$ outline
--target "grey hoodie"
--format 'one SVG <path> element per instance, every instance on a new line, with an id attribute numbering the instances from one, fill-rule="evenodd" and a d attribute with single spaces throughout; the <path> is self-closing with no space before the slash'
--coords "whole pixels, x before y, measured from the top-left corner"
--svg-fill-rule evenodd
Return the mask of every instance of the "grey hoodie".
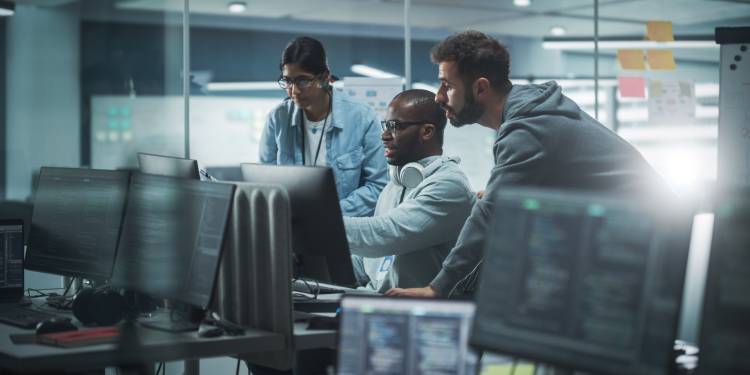
<path id="1" fill-rule="evenodd" d="M 443 260 L 456 243 L 456 239 L 475 202 L 475 196 L 465 175 L 454 158 L 443 156 L 432 156 L 419 161 L 425 168 L 423 181 L 411 190 L 392 181 L 387 184 L 379 197 L 373 217 L 345 217 L 344 222 L 355 269 L 369 277 L 368 288 L 384 292 L 393 287 L 405 288 L 423 286 L 430 282 L 441 269 Z M 391 268 L 379 278 L 379 269 L 384 257 L 395 255 Z"/>
<path id="2" fill-rule="evenodd" d="M 440 296 L 447 296 L 455 286 L 477 266 L 483 257 L 485 234 L 489 227 L 492 203 L 489 199 L 496 190 L 508 185 L 518 185 L 612 193 L 637 194 L 661 189 L 660 178 L 635 148 L 584 112 L 571 100 L 562 94 L 559 86 L 554 81 L 539 85 L 513 85 L 504 106 L 502 122 L 493 148 L 495 163 L 484 194 L 486 198 L 478 201 L 462 229 L 456 244 L 444 262 L 442 269 L 430 284 Z"/>

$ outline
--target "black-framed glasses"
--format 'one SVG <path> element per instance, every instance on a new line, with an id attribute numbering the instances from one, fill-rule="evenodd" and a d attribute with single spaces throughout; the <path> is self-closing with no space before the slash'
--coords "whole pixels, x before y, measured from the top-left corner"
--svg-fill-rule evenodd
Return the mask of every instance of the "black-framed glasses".
<path id="1" fill-rule="evenodd" d="M 422 120 L 418 121 L 407 121 L 403 122 L 395 120 L 381 120 L 381 129 L 384 131 L 388 130 L 391 134 L 395 134 L 396 130 L 402 130 L 409 126 L 414 125 L 418 125 L 430 123 L 430 122 Z"/>
<path id="2" fill-rule="evenodd" d="M 314 82 L 318 79 L 318 76 L 308 77 L 304 76 L 300 77 L 292 78 L 281 76 L 278 81 L 279 86 L 283 89 L 287 89 L 292 87 L 293 85 L 301 89 L 303 89 L 312 86 Z"/>

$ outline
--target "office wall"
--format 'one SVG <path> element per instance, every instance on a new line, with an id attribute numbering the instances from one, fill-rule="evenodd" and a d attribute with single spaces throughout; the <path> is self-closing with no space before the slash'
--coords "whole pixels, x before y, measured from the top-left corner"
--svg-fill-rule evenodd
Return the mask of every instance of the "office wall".
<path id="1" fill-rule="evenodd" d="M 7 123 L 13 126 L 8 126 L 6 142 L 7 151 L 7 199 L 26 200 L 31 192 L 32 173 L 42 165 L 79 166 L 80 125 L 79 36 L 80 21 L 76 7 L 41 8 L 29 6 L 18 6 L 15 15 L 8 20 L 7 31 L 7 65 L 6 69 L 7 109 Z"/>
<path id="2" fill-rule="evenodd" d="M 6 193 L 8 199 L 25 200 L 30 196 L 32 175 L 41 165 L 68 166 L 79 166 L 80 127 L 79 102 L 79 18 L 75 7 L 49 9 L 18 6 L 15 15 L 8 20 L 6 46 L 7 63 L 5 75 L 6 82 L 7 124 L 5 144 L 7 176 Z M 61 278 L 56 276 L 32 272 L 26 272 L 26 286 L 36 288 L 59 287 Z"/>

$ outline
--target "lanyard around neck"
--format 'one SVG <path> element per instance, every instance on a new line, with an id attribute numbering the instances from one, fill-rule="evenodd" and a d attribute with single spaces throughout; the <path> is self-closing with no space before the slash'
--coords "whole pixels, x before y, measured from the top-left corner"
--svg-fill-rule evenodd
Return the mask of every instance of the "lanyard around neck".
<path id="1" fill-rule="evenodd" d="M 318 143 L 312 166 L 316 166 L 319 156 L 320 151 L 322 144 L 323 139 L 325 136 L 325 132 L 329 116 L 330 116 L 330 111 L 326 116 L 321 130 L 321 134 Z M 303 165 L 307 164 L 306 163 L 305 142 L 306 133 L 305 124 L 306 120 L 303 113 L 302 130 L 303 136 L 302 149 Z"/>
<path id="2" fill-rule="evenodd" d="M 323 137 L 325 137 L 325 133 L 326 127 L 328 120 L 332 113 L 333 98 L 330 95 L 328 112 L 324 120 L 323 126 L 321 130 L 321 135 L 318 141 L 318 145 L 312 166 L 316 166 L 320 151 L 322 143 Z M 306 165 L 306 130 L 305 126 L 306 118 L 304 111 L 301 108 L 301 134 L 302 140 L 301 144 L 302 158 L 302 165 Z M 291 122 L 291 116 L 290 119 Z"/>

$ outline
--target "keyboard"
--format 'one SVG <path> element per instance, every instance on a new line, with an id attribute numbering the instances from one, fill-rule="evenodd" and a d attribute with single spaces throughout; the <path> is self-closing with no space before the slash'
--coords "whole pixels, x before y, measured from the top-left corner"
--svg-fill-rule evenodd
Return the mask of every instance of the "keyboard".
<path id="1" fill-rule="evenodd" d="M 350 288 L 336 285 L 323 283 L 317 283 L 314 281 L 310 281 L 294 280 L 292 287 L 293 292 L 299 292 L 311 294 L 316 294 L 316 289 L 318 294 L 340 294 L 363 295 L 379 295 L 379 293 L 373 290 Z"/>
<path id="2" fill-rule="evenodd" d="M 34 329 L 38 323 L 58 316 L 54 314 L 28 308 L 22 307 L 15 305 L 0 305 L 0 322 L 3 323 L 14 326 L 27 329 Z"/>

